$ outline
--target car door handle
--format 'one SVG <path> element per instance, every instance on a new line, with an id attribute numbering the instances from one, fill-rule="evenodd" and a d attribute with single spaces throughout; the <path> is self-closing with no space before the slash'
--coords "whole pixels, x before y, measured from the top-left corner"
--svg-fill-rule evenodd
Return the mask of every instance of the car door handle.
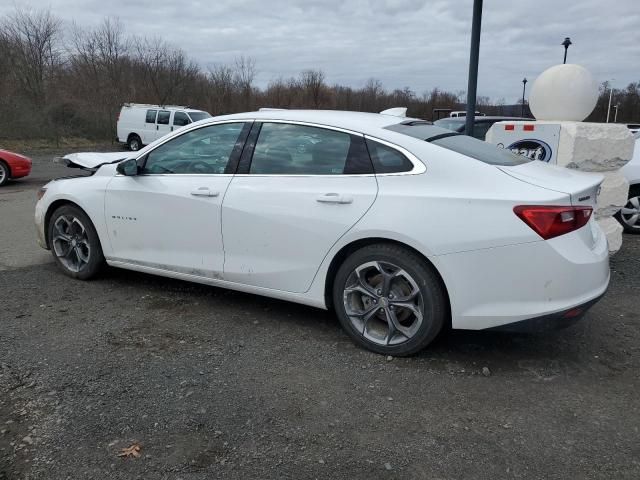
<path id="1" fill-rule="evenodd" d="M 196 190 L 191 191 L 191 195 L 194 196 L 212 197 L 216 197 L 219 196 L 219 192 L 210 190 L 208 187 L 201 187 Z"/>
<path id="2" fill-rule="evenodd" d="M 348 196 L 341 195 L 337 193 L 327 193 L 317 197 L 316 200 L 321 203 L 349 204 L 353 203 L 353 198 Z"/>

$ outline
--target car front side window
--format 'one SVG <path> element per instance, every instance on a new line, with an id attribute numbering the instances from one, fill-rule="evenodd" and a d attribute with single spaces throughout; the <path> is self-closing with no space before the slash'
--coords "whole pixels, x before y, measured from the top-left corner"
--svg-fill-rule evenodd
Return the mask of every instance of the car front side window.
<path id="1" fill-rule="evenodd" d="M 332 175 L 372 173 L 372 167 L 362 138 L 348 133 L 317 127 L 303 125 L 280 123 L 263 123 L 254 150 L 249 173 L 259 175 Z"/>
<path id="2" fill-rule="evenodd" d="M 238 154 L 238 149 L 242 149 L 244 122 L 213 125 L 193 130 L 174 138 L 158 147 L 147 154 L 142 172 L 144 174 L 224 174 L 232 156 Z"/>

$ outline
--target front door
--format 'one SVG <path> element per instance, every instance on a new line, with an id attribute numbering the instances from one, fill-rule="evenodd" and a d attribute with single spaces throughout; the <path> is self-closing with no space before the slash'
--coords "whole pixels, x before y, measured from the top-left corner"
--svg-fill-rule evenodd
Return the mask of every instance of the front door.
<path id="1" fill-rule="evenodd" d="M 262 123 L 252 156 L 245 165 L 245 153 L 238 174 L 232 179 L 223 203 L 222 224 L 225 252 L 224 280 L 291 292 L 303 292 L 308 290 L 321 263 L 333 244 L 359 220 L 374 202 L 377 192 L 377 184 L 362 136 L 324 128 L 279 122 Z"/>
<path id="2" fill-rule="evenodd" d="M 116 175 L 107 186 L 105 201 L 105 217 L 112 249 L 112 260 L 204 277 L 219 278 L 222 272 L 224 256 L 220 220 L 221 203 L 232 176 L 230 165 L 234 165 L 242 150 L 250 125 L 240 122 L 228 122 L 203 127 L 189 131 L 160 145 L 139 160 L 140 175 L 134 176 Z"/>

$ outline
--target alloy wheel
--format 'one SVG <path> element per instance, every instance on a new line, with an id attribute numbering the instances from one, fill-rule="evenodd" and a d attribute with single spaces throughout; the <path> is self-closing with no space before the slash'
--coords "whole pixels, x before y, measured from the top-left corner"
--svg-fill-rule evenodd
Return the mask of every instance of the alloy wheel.
<path id="1" fill-rule="evenodd" d="M 345 311 L 354 329 L 366 339 L 379 345 L 398 345 L 411 339 L 418 331 L 424 320 L 424 303 L 422 294 L 415 280 L 403 269 L 389 262 L 371 261 L 359 266 L 348 276 L 343 293 Z"/>
<path id="2" fill-rule="evenodd" d="M 627 227 L 631 229 L 640 229 L 640 196 L 630 198 L 625 206 L 621 209 L 620 213 L 620 217 Z"/>
<path id="3" fill-rule="evenodd" d="M 5 166 L 1 164 L 0 165 L 0 185 L 2 185 L 7 179 L 7 171 Z"/>
<path id="4" fill-rule="evenodd" d="M 53 227 L 52 246 L 56 255 L 64 266 L 69 270 L 73 272 L 78 272 L 84 268 L 89 262 L 91 251 L 87 231 L 81 221 L 74 216 L 68 215 L 62 215 L 56 219 Z"/>

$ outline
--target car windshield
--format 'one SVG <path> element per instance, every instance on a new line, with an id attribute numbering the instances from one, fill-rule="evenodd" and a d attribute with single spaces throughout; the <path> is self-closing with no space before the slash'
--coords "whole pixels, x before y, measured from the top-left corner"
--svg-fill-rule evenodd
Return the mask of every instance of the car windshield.
<path id="1" fill-rule="evenodd" d="M 493 145 L 482 140 L 456 133 L 438 126 L 426 123 L 410 122 L 392 125 L 385 128 L 386 129 L 424 140 L 439 146 L 462 154 L 491 165 L 510 166 L 519 165 L 531 161 L 529 158 L 515 154 L 508 150 Z"/>
<path id="2" fill-rule="evenodd" d="M 209 113 L 200 111 L 196 111 L 194 112 L 188 112 L 188 114 L 192 120 L 194 122 L 208 118 L 212 117 Z"/>

